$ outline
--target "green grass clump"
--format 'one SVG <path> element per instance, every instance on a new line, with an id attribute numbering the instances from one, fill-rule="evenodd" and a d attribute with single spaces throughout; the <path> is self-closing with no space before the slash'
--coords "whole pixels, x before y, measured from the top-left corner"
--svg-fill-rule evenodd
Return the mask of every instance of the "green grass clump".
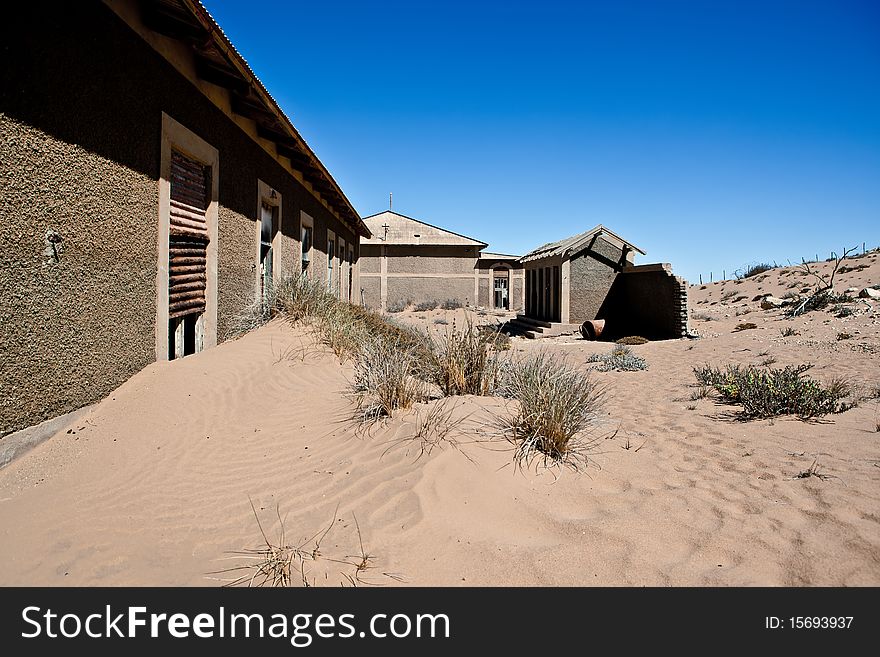
<path id="1" fill-rule="evenodd" d="M 773 417 L 783 415 L 794 415 L 804 419 L 844 412 L 854 405 L 843 401 L 851 392 L 850 386 L 844 381 L 837 379 L 825 385 L 802 375 L 812 367 L 809 363 L 797 366 L 789 366 L 779 369 L 760 369 L 754 366 L 729 365 L 724 369 L 709 366 L 693 369 L 698 383 L 714 388 L 725 403 L 742 405 L 744 417 L 749 419 Z"/>

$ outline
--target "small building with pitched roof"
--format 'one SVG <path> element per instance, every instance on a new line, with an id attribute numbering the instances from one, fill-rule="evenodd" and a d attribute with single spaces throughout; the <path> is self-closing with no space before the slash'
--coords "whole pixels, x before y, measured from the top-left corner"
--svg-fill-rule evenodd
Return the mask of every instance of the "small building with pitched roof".
<path id="1" fill-rule="evenodd" d="M 528 253 L 519 260 L 524 269 L 525 285 L 525 312 L 511 323 L 511 329 L 533 336 L 576 331 L 587 320 L 605 320 L 606 337 L 622 337 L 636 334 L 652 339 L 683 337 L 687 332 L 687 285 L 684 280 L 673 275 L 669 264 L 634 265 L 635 253 L 645 255 L 644 251 L 600 224 L 590 230 L 540 247 Z"/>

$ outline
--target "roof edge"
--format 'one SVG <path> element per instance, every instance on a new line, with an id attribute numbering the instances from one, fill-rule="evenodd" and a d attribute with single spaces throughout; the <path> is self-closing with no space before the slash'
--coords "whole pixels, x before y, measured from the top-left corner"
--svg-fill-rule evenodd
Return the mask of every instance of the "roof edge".
<path id="1" fill-rule="evenodd" d="M 475 246 L 482 245 L 482 248 L 487 248 L 489 244 L 474 238 L 415 218 L 389 209 L 363 217 L 363 221 L 383 214 L 390 213 L 409 220 L 413 221 L 422 225 L 454 235 L 458 237 L 472 241 L 474 244 L 469 246 Z M 429 243 L 423 242 L 421 243 L 413 243 L 413 245 L 433 245 Z M 447 245 L 442 244 L 433 246 L 466 246 L 464 245 Z M 377 239 L 381 239 L 376 236 Z"/>

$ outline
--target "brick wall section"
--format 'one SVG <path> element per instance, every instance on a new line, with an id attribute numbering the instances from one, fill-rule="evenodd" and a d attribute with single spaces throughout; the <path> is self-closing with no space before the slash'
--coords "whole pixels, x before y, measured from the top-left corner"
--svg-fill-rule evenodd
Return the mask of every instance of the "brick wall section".
<path id="1" fill-rule="evenodd" d="M 684 337 L 688 331 L 688 286 L 685 280 L 672 274 L 668 265 L 647 265 L 630 269 L 618 274 L 605 302 L 599 312 L 597 317 L 606 321 L 604 339 L 613 339 L 637 334 L 653 340 Z"/>

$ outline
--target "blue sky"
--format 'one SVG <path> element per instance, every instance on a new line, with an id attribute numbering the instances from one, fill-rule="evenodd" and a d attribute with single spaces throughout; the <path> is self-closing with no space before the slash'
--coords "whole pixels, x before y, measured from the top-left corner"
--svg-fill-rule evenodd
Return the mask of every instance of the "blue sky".
<path id="1" fill-rule="evenodd" d="M 638 262 L 672 262 L 676 272 L 692 280 L 762 261 L 792 262 L 857 244 L 880 245 L 880 3 L 872 1 L 592 2 L 308 2 L 204 0 L 206 6 L 364 216 L 384 210 L 393 191 L 394 210 L 490 242 L 490 250 L 517 254 L 603 223 L 649 253 Z"/>

